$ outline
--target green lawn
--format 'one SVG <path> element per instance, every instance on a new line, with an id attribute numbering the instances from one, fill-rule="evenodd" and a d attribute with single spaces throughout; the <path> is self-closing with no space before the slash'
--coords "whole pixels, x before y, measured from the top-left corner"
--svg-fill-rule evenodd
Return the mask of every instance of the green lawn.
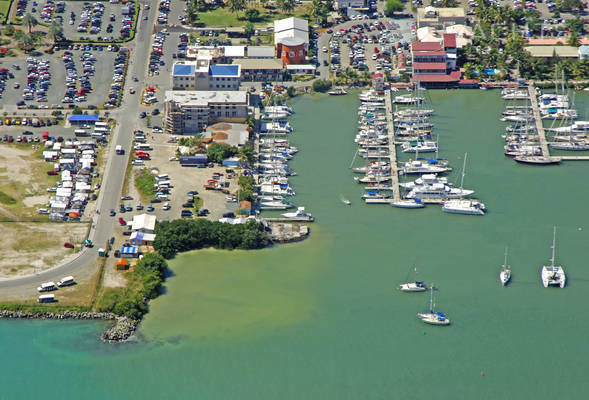
<path id="1" fill-rule="evenodd" d="M 244 16 L 244 12 L 233 13 L 227 8 L 217 8 L 209 11 L 198 13 L 199 21 L 210 27 L 229 27 L 244 26 L 247 22 Z M 256 7 L 260 12 L 260 17 L 254 23 L 254 25 L 267 25 L 275 20 L 293 16 L 301 18 L 308 18 L 311 10 L 311 6 L 306 4 L 297 7 L 292 15 L 284 14 L 279 9 L 269 9 L 262 7 Z"/>
<path id="2" fill-rule="evenodd" d="M 11 2 L 11 0 L 0 0 L 0 14 L 4 15 L 3 16 L 0 20 L 2 20 L 3 21 L 7 14 L 8 13 Z"/>

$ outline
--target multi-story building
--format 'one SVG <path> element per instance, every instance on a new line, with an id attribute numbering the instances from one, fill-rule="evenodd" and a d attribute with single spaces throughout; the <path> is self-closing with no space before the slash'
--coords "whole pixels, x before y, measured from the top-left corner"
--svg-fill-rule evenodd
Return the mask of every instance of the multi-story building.
<path id="1" fill-rule="evenodd" d="M 164 121 L 164 129 L 166 133 L 174 134 L 193 135 L 201 132 L 208 126 L 217 122 L 243 122 L 247 119 L 249 98 L 248 93 L 244 91 L 166 91 L 165 96 Z"/>
<path id="2" fill-rule="evenodd" d="M 417 28 L 428 27 L 432 27 L 436 29 L 443 29 L 451 25 L 462 24 L 462 25 L 466 24 L 466 15 L 464 10 L 462 7 L 448 8 L 437 8 L 429 6 L 424 8 L 418 8 L 417 13 Z"/>
<path id="3" fill-rule="evenodd" d="M 209 60 L 204 60 L 200 59 L 195 61 L 181 62 L 173 64 L 172 77 L 172 88 L 175 90 L 239 90 L 239 85 L 241 77 L 241 68 L 239 65 L 221 64 L 210 64 Z"/>
<path id="4" fill-rule="evenodd" d="M 233 65 L 240 65 L 241 69 L 242 80 L 245 81 L 268 82 L 274 81 L 274 82 L 283 80 L 283 72 L 284 68 L 281 60 L 273 58 L 274 59 L 237 59 L 233 61 Z"/>
<path id="5" fill-rule="evenodd" d="M 292 64 L 300 64 L 304 63 L 307 54 L 309 41 L 308 21 L 293 17 L 274 21 L 274 39 L 276 50 L 276 57 L 282 59 L 283 65 Z"/>
<path id="6" fill-rule="evenodd" d="M 413 79 L 419 82 L 425 86 L 449 86 L 457 84 L 460 79 L 460 72 L 456 70 L 456 38 L 455 34 L 444 34 L 441 43 L 437 41 L 427 42 L 413 42 L 411 45 L 411 51 L 413 75 Z"/>

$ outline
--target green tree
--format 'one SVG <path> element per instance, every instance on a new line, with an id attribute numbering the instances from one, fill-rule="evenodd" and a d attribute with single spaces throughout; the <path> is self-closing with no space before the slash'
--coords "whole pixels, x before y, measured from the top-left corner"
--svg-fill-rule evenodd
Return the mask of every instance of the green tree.
<path id="1" fill-rule="evenodd" d="M 289 98 L 291 98 L 295 96 L 296 94 L 296 90 L 293 86 L 289 86 L 287 89 L 286 93 Z"/>
<path id="2" fill-rule="evenodd" d="M 48 32 L 49 35 L 52 39 L 54 44 L 58 41 L 63 38 L 63 28 L 58 22 L 54 21 L 49 25 Z"/>
<path id="3" fill-rule="evenodd" d="M 569 46 L 578 47 L 579 45 L 579 36 L 577 32 L 575 31 L 571 31 L 570 34 L 569 39 L 568 37 L 567 43 Z"/>
<path id="4" fill-rule="evenodd" d="M 254 25 L 251 21 L 247 21 L 244 27 L 244 29 L 245 33 L 250 37 L 255 33 L 255 29 Z"/>
<path id="5" fill-rule="evenodd" d="M 313 82 L 312 86 L 312 90 L 316 92 L 324 92 L 328 91 L 331 88 L 332 84 L 329 80 L 327 80 L 318 79 Z"/>
<path id="6" fill-rule="evenodd" d="M 31 34 L 32 28 L 36 26 L 38 23 L 37 19 L 30 13 L 26 13 L 22 19 L 22 23 L 23 25 L 28 27 L 28 31 L 30 35 Z"/>
<path id="7" fill-rule="evenodd" d="M 228 0 L 228 2 L 229 8 L 232 13 L 237 13 L 246 9 L 247 5 L 247 0 Z"/>
<path id="8" fill-rule="evenodd" d="M 245 11 L 245 16 L 248 21 L 253 22 L 257 21 L 260 16 L 260 12 L 257 9 L 253 8 L 254 9 L 249 9 Z"/>
<path id="9" fill-rule="evenodd" d="M 231 157 L 236 154 L 237 151 L 235 147 L 232 147 L 228 145 L 219 143 L 213 143 L 207 147 L 207 155 L 209 159 L 215 162 L 220 163 L 225 159 Z"/>
<path id="10" fill-rule="evenodd" d="M 30 35 L 23 32 L 23 34 L 22 35 L 18 35 L 17 42 L 20 48 L 21 48 L 26 51 L 29 51 L 33 49 L 35 45 L 35 39 Z"/>
<path id="11" fill-rule="evenodd" d="M 277 0 L 278 7 L 283 13 L 288 14 L 292 13 L 293 12 L 296 6 L 296 4 L 295 0 Z"/>
<path id="12" fill-rule="evenodd" d="M 2 30 L 3 34 L 7 36 L 11 36 L 14 35 L 15 31 L 15 29 L 13 25 L 8 25 Z"/>
<path id="13" fill-rule="evenodd" d="M 239 148 L 238 153 L 240 157 L 241 157 L 250 164 L 252 164 L 255 160 L 255 154 L 254 150 L 252 146 L 243 146 Z"/>
<path id="14" fill-rule="evenodd" d="M 567 21 L 566 20 L 565 26 L 569 29 L 571 33 L 574 32 L 579 34 L 583 34 L 584 30 L 584 23 L 582 19 L 577 17 L 578 18 L 571 19 Z"/>
<path id="15" fill-rule="evenodd" d="M 395 12 L 399 12 L 403 10 L 404 8 L 404 4 L 400 1 L 402 0 L 386 0 L 385 7 L 385 15 L 392 17 Z"/>

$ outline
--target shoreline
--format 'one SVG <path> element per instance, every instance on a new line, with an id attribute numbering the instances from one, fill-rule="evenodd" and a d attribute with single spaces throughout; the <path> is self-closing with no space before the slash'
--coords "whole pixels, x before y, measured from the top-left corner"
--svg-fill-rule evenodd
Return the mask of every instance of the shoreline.
<path id="1" fill-rule="evenodd" d="M 139 324 L 140 320 L 134 320 L 128 317 L 106 312 L 76 311 L 52 312 L 34 312 L 24 311 L 0 310 L 0 319 L 29 319 L 52 320 L 94 320 L 111 321 L 115 323 L 100 334 L 100 339 L 110 343 L 127 341 L 135 332 Z"/>

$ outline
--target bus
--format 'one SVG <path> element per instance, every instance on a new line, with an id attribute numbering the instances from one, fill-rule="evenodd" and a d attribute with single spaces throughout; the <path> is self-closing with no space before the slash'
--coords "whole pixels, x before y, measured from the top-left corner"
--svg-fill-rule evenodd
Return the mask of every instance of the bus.
<path id="1" fill-rule="evenodd" d="M 88 136 L 88 132 L 86 130 L 80 129 L 76 129 L 74 132 L 75 136 Z"/>
<path id="2" fill-rule="evenodd" d="M 41 303 L 45 303 L 54 302 L 55 300 L 55 296 L 52 294 L 48 294 L 44 295 L 40 295 L 38 298 L 38 302 Z"/>

